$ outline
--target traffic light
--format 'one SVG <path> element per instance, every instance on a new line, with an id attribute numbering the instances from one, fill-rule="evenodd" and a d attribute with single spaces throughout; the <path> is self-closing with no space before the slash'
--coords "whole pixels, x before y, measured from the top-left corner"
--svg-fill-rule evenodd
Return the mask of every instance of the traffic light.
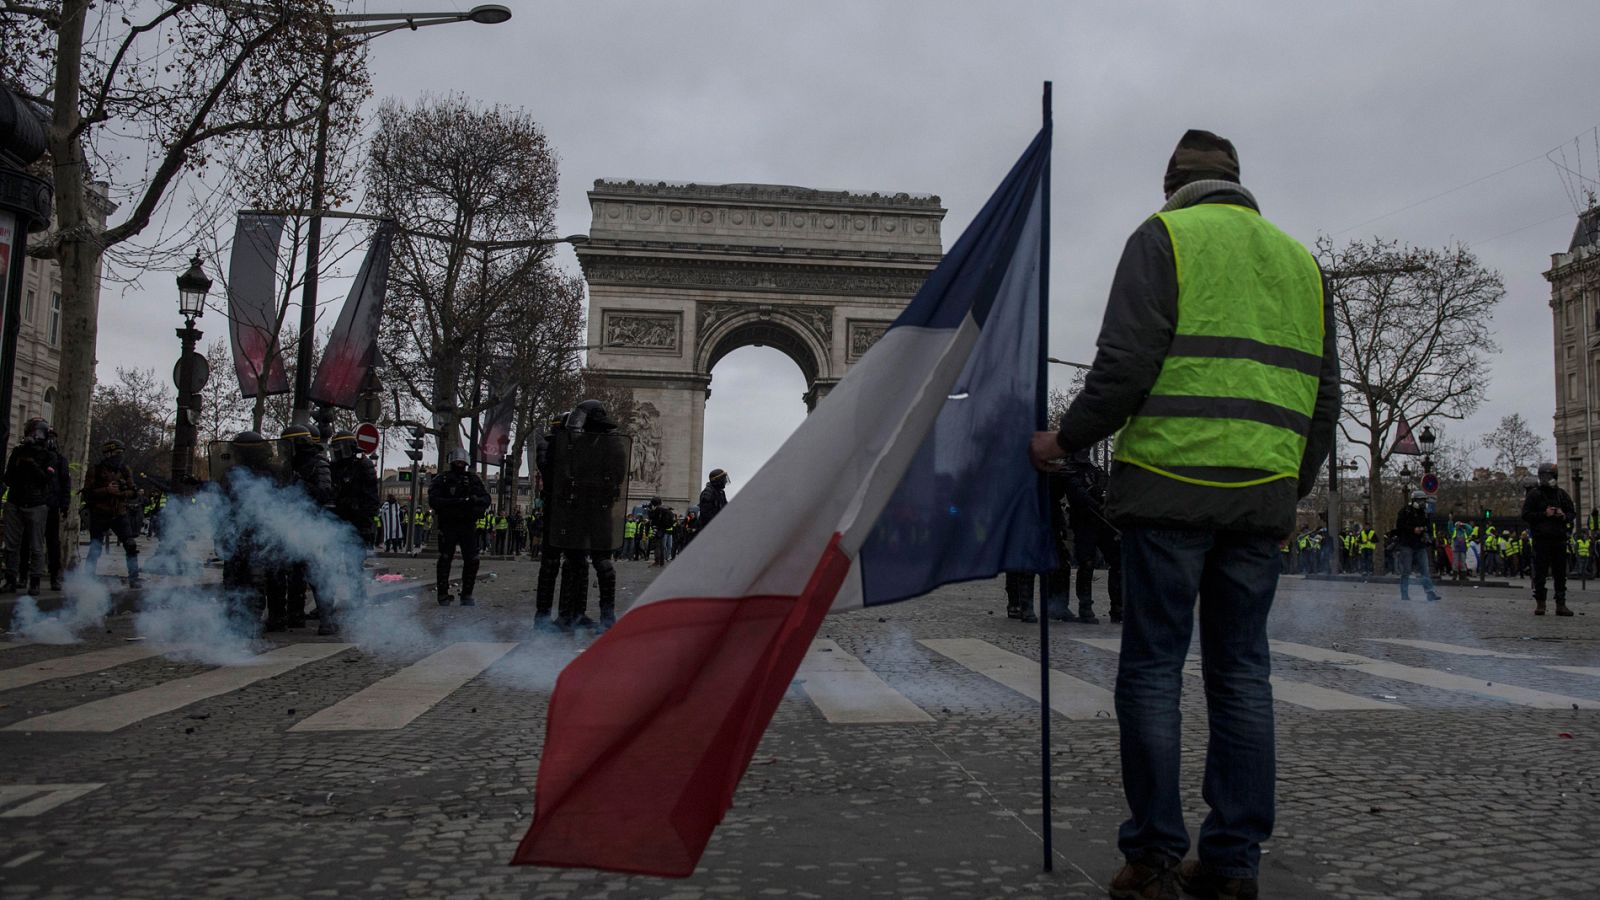
<path id="1" fill-rule="evenodd" d="M 398 473 L 398 481 L 402 483 L 411 482 L 413 473 L 411 471 L 402 469 Z"/>
<path id="2" fill-rule="evenodd" d="M 407 456 L 414 462 L 420 462 L 423 455 L 423 448 L 425 431 L 420 427 L 413 427 L 410 432 L 409 448 L 407 450 Z"/>

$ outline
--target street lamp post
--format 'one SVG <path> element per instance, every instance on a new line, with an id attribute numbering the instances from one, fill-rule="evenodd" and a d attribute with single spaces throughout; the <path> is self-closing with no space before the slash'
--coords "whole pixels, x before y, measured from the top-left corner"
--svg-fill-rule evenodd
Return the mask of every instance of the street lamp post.
<path id="1" fill-rule="evenodd" d="M 195 319 L 203 316 L 205 299 L 213 282 L 202 270 L 200 256 L 194 255 L 190 268 L 176 278 L 179 295 L 179 310 L 185 321 L 184 327 L 175 330 L 183 348 L 175 370 L 174 379 L 178 393 L 171 466 L 170 486 L 175 491 L 183 491 L 187 478 L 192 472 L 201 399 L 199 394 L 209 377 L 206 361 L 196 351 L 197 342 L 203 335 L 195 326 Z"/>
<path id="2" fill-rule="evenodd" d="M 312 421 L 310 393 L 312 378 L 311 354 L 315 331 L 320 259 L 321 225 L 324 204 L 334 67 L 342 39 L 357 38 L 371 40 L 383 34 L 401 30 L 416 30 L 423 26 L 467 22 L 490 25 L 503 23 L 513 17 L 510 9 L 500 4 L 483 4 L 464 12 L 410 13 L 359 13 L 330 15 L 324 18 L 327 30 L 322 63 L 312 179 L 311 215 L 308 222 L 306 258 L 297 347 L 292 419 L 294 424 L 310 425 Z M 230 11 L 275 16 L 281 14 L 277 8 L 252 3 L 219 0 L 217 5 Z"/>

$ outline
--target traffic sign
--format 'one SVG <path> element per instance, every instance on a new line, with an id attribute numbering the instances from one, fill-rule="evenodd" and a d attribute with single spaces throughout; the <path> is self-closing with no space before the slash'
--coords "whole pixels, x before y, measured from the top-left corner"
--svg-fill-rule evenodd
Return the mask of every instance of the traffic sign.
<path id="1" fill-rule="evenodd" d="M 378 449 L 380 441 L 380 435 L 378 427 L 370 422 L 361 422 L 354 431 L 358 450 L 363 453 L 370 454 Z"/>
<path id="2" fill-rule="evenodd" d="M 1427 493 L 1432 494 L 1437 493 L 1439 485 L 1439 479 L 1436 473 L 1426 473 L 1421 477 L 1420 484 L 1421 489 Z"/>

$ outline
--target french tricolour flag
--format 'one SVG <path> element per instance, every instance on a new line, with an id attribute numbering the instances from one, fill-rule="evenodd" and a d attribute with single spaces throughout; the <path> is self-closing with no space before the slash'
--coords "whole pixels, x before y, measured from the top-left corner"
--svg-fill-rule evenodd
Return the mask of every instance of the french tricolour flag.
<path id="1" fill-rule="evenodd" d="M 826 614 L 914 598 L 944 584 L 1021 570 L 1044 571 L 1055 564 L 1044 490 L 1026 455 L 1031 433 L 1043 424 L 1043 336 L 1050 131 L 1047 124 L 904 312 L 729 505 L 654 582 L 620 621 L 562 672 L 551 700 L 532 823 L 513 863 L 586 867 L 665 876 L 689 876 L 731 800 L 756 746 Z"/>

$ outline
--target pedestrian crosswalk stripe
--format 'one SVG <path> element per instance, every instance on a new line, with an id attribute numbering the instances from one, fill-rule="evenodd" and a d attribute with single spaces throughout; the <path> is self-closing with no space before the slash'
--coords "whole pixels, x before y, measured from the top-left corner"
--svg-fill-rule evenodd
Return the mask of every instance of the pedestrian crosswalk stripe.
<path id="1" fill-rule="evenodd" d="M 462 642 L 453 644 L 414 663 L 292 726 L 289 730 L 295 732 L 365 731 L 400 729 L 410 723 L 464 685 L 518 645 L 513 643 Z"/>
<path id="2" fill-rule="evenodd" d="M 1310 661 L 1338 665 L 1380 678 L 1490 697 L 1528 707 L 1546 709 L 1568 709 L 1573 708 L 1600 709 L 1600 701 L 1566 696 L 1458 674 L 1417 667 L 1292 642 L 1272 641 L 1271 646 L 1274 652 Z"/>
<path id="3" fill-rule="evenodd" d="M 83 783 L 79 784 L 44 784 L 5 786 L 0 787 L 0 807 L 7 807 L 0 814 L 0 818 L 17 818 L 38 816 L 102 787 L 106 783 Z M 15 806 L 9 804 L 26 797 L 33 797 L 33 799 Z"/>
<path id="4" fill-rule="evenodd" d="M 1340 691 L 1308 683 L 1282 678 L 1273 674 L 1270 678 L 1274 700 L 1309 709 L 1320 711 L 1404 710 L 1402 705 Z M 1074 638 L 1077 642 L 1114 652 L 1120 652 L 1120 639 Z M 1192 658 L 1186 663 L 1185 672 L 1191 676 L 1203 677 L 1199 659 Z"/>
<path id="5" fill-rule="evenodd" d="M 162 652 L 162 648 L 145 644 L 138 644 L 50 659 L 0 671 L 0 691 L 10 690 L 50 680 L 80 676 L 158 655 Z"/>
<path id="6" fill-rule="evenodd" d="M 1544 668 L 1568 673 L 1600 677 L 1600 667 L 1569 666 L 1549 665 Z"/>
<path id="7" fill-rule="evenodd" d="M 1391 644 L 1455 655 L 1512 659 L 1536 659 L 1542 657 L 1535 655 L 1515 653 L 1456 645 L 1426 640 L 1391 638 L 1368 638 L 1369 641 Z"/>
<path id="8" fill-rule="evenodd" d="M 0 651 L 19 648 L 33 645 L 33 642 L 25 640 L 17 640 L 15 641 L 0 641 Z"/>
<path id="9" fill-rule="evenodd" d="M 1019 693 L 1036 702 L 1040 700 L 1040 667 L 1038 663 L 978 639 L 922 639 L 919 643 L 994 681 Z M 1071 719 L 1085 720 L 1115 718 L 1115 712 L 1112 692 L 1099 686 L 1051 669 L 1050 674 L 1051 709 Z"/>
<path id="10" fill-rule="evenodd" d="M 254 657 L 246 664 L 215 669 L 14 723 L 4 730 L 31 732 L 111 732 L 143 720 L 248 686 L 253 683 L 285 673 L 307 663 L 330 657 L 353 646 L 341 643 L 304 643 L 287 645 Z"/>
<path id="11" fill-rule="evenodd" d="M 798 671 L 802 689 L 828 722 L 835 724 L 904 724 L 933 722 L 932 717 L 888 684 L 855 657 L 845 652 L 831 639 L 814 640 Z"/>

